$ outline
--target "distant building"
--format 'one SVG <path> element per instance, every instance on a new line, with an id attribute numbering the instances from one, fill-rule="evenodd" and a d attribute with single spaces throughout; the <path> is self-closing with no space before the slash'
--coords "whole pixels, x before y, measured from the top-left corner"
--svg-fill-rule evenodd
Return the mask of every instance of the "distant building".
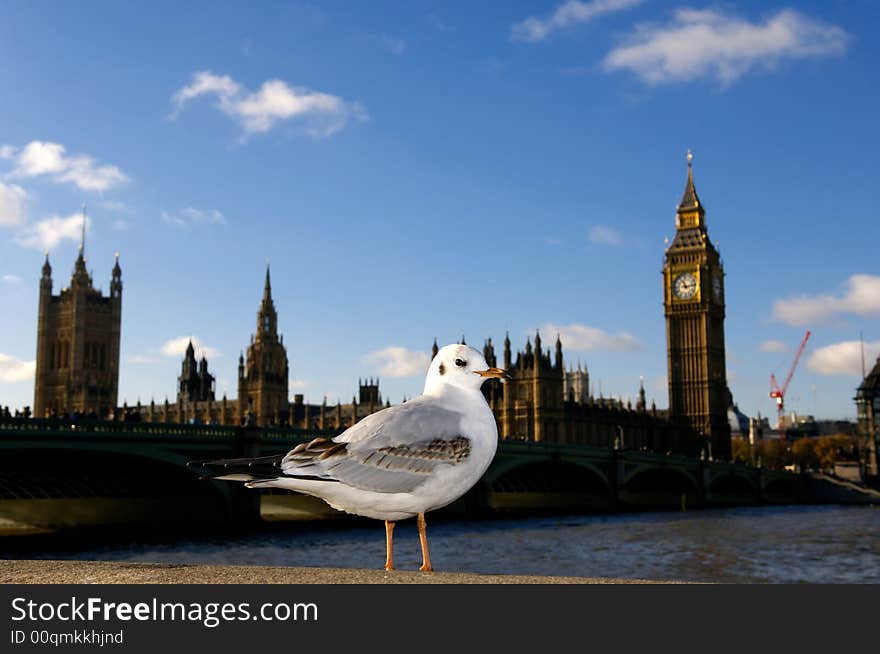
<path id="1" fill-rule="evenodd" d="M 239 357 L 238 380 L 238 416 L 251 416 L 256 425 L 283 424 L 287 422 L 289 398 L 288 394 L 289 374 L 289 364 L 283 341 L 283 336 L 279 336 L 277 325 L 277 315 L 272 297 L 269 268 L 267 264 L 263 298 L 257 316 L 257 329 L 247 349 L 247 360 L 243 355 Z"/>
<path id="2" fill-rule="evenodd" d="M 204 355 L 197 361 L 193 344 L 189 342 L 181 366 L 176 403 L 157 404 L 153 402 L 146 406 L 138 406 L 136 410 L 142 420 L 153 422 L 219 424 L 252 424 L 256 426 L 281 425 L 287 424 L 289 409 L 288 386 L 289 366 L 285 347 L 277 329 L 277 315 L 271 293 L 270 273 L 267 265 L 263 296 L 257 315 L 257 330 L 251 337 L 246 360 L 243 352 L 239 359 L 238 376 L 238 397 L 231 400 L 224 395 L 218 402 L 215 395 L 215 376 L 209 373 L 207 360 Z"/>
<path id="3" fill-rule="evenodd" d="M 880 356 L 877 361 L 858 387 L 855 399 L 856 403 L 859 429 L 859 449 L 861 453 L 863 473 L 864 479 L 877 483 L 880 478 L 880 467 L 878 467 L 878 437 L 880 437 Z"/>
<path id="4" fill-rule="evenodd" d="M 562 344 L 558 336 L 553 350 L 544 350 L 540 333 L 536 333 L 533 347 L 531 339 L 527 339 L 525 349 L 513 353 L 509 336 L 504 339 L 502 367 L 509 371 L 511 379 L 503 383 L 498 380 L 489 380 L 481 387 L 498 423 L 500 439 L 578 444 L 698 455 L 701 447 L 698 434 L 688 428 L 673 424 L 653 406 L 648 410 L 645 400 L 644 387 L 639 388 L 639 398 L 635 407 L 620 400 L 593 397 L 589 393 L 587 371 L 565 371 Z M 499 366 L 492 339 L 486 339 L 482 350 L 489 366 Z M 436 355 L 436 341 L 431 353 Z"/>
<path id="5" fill-rule="evenodd" d="M 56 295 L 52 293 L 52 270 L 47 253 L 42 270 L 39 297 L 34 403 L 33 415 L 37 417 L 76 412 L 106 417 L 115 412 L 117 404 L 120 346 L 122 283 L 118 255 L 111 274 L 109 295 L 104 296 L 100 289 L 95 289 L 91 275 L 87 270 L 84 249 L 85 227 L 69 286 Z"/>
<path id="6" fill-rule="evenodd" d="M 816 422 L 820 437 L 821 436 L 842 434 L 850 436 L 857 436 L 859 429 L 858 423 L 850 420 L 841 420 L 819 419 Z"/>
<path id="7" fill-rule="evenodd" d="M 821 435 L 818 423 L 812 415 L 800 415 L 793 412 L 788 419 L 782 422 L 785 436 L 788 440 L 796 440 L 800 438 L 815 438 Z"/>
<path id="8" fill-rule="evenodd" d="M 302 394 L 294 395 L 293 402 L 289 407 L 289 413 L 288 424 L 293 427 L 300 428 L 341 430 L 350 427 L 365 417 L 391 405 L 389 400 L 382 401 L 382 396 L 379 390 L 379 379 L 359 380 L 358 391 L 350 403 L 343 404 L 339 401 L 329 406 L 325 397 L 321 404 L 306 404 Z"/>
<path id="9" fill-rule="evenodd" d="M 368 380 L 358 380 L 359 388 L 358 403 L 362 405 L 367 405 L 372 404 L 377 405 L 381 405 L 382 401 L 379 389 L 379 380 L 377 377 L 374 381 L 372 377 Z"/>
<path id="10" fill-rule="evenodd" d="M 728 408 L 727 416 L 730 427 L 731 437 L 749 438 L 752 431 L 753 420 L 744 414 L 739 408 L 737 404 L 733 403 L 731 397 L 731 402 Z"/>
<path id="11" fill-rule="evenodd" d="M 215 377 L 208 372 L 207 358 L 203 355 L 197 364 L 192 341 L 190 341 L 186 350 L 181 373 L 178 379 L 178 388 L 177 403 L 214 401 L 215 397 Z"/>
<path id="12" fill-rule="evenodd" d="M 572 402 L 584 402 L 590 399 L 590 395 L 589 374 L 587 368 L 578 363 L 577 369 L 570 368 L 564 374 L 563 394 L 566 400 Z"/>

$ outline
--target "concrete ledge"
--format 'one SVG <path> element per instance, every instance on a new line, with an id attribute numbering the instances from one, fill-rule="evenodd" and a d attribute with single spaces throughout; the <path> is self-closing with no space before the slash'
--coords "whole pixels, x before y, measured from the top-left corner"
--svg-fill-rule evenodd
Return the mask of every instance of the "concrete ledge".
<path id="1" fill-rule="evenodd" d="M 421 573 L 417 571 L 393 571 L 354 569 L 208 565 L 182 565 L 118 562 L 38 560 L 0 560 L 0 583 L 5 584 L 276 584 L 652 584 L 669 582 L 599 578 L 523 575 L 487 575 L 447 572 Z"/>

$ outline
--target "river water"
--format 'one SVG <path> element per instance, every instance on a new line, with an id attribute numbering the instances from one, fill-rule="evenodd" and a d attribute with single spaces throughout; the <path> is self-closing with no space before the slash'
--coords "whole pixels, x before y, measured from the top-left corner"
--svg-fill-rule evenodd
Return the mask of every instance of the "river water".
<path id="1" fill-rule="evenodd" d="M 763 582 L 880 583 L 880 506 L 786 506 L 703 510 L 663 513 L 580 515 L 482 521 L 429 520 L 429 539 L 434 566 L 437 570 L 482 573 L 561 575 L 727 582 Z M 110 545 L 54 545 L 42 551 L 16 552 L 15 558 L 63 558 L 147 562 L 380 568 L 384 562 L 384 528 L 380 522 L 367 521 L 352 523 L 305 523 L 278 525 L 252 533 L 229 536 L 192 536 L 171 542 L 135 539 Z M 399 569 L 417 569 L 421 558 L 413 520 L 400 523 L 395 532 L 395 563 Z"/>

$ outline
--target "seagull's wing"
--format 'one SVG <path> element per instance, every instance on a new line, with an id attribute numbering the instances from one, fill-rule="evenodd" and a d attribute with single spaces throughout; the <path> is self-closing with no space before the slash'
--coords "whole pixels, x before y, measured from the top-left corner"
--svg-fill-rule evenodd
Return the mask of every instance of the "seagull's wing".
<path id="1" fill-rule="evenodd" d="M 315 478 L 331 482 L 340 482 L 359 489 L 387 493 L 410 492 L 424 482 L 439 466 L 460 464 L 470 456 L 471 440 L 461 433 L 461 414 L 432 404 L 411 402 L 370 415 L 335 439 L 318 439 L 298 446 L 284 457 L 281 466 L 285 476 Z"/>

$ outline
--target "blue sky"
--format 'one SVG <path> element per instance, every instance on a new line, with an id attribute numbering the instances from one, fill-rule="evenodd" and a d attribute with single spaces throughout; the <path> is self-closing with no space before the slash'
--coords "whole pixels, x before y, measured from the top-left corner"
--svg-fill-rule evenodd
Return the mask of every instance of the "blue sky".
<path id="1" fill-rule="evenodd" d="M 377 376 L 393 402 L 418 393 L 431 341 L 502 342 L 506 330 L 520 348 L 538 326 L 547 344 L 561 331 L 568 359 L 588 364 L 596 394 L 634 397 L 641 375 L 660 408 L 668 405 L 660 268 L 686 177 L 685 151 L 693 149 L 696 184 L 726 267 L 728 381 L 743 411 L 770 415 L 769 372 L 783 376 L 806 328 L 814 333 L 789 392 L 789 408 L 826 417 L 853 417 L 860 331 L 871 363 L 880 351 L 880 271 L 877 258 L 878 46 L 880 11 L 874 2 L 664 2 L 645 0 L 545 2 L 362 2 L 220 3 L 87 3 L 7 2 L 0 6 L 0 345 L 0 405 L 32 403 L 38 280 L 44 250 L 50 249 L 56 291 L 68 282 L 78 244 L 78 207 L 89 203 L 87 257 L 97 285 L 108 287 L 114 252 L 119 251 L 124 284 L 120 402 L 172 399 L 184 340 L 194 336 L 218 378 L 218 389 L 234 397 L 237 356 L 254 329 L 267 257 L 271 262 L 274 296 L 291 363 L 291 390 L 315 402 L 351 399 L 359 377 Z"/>

